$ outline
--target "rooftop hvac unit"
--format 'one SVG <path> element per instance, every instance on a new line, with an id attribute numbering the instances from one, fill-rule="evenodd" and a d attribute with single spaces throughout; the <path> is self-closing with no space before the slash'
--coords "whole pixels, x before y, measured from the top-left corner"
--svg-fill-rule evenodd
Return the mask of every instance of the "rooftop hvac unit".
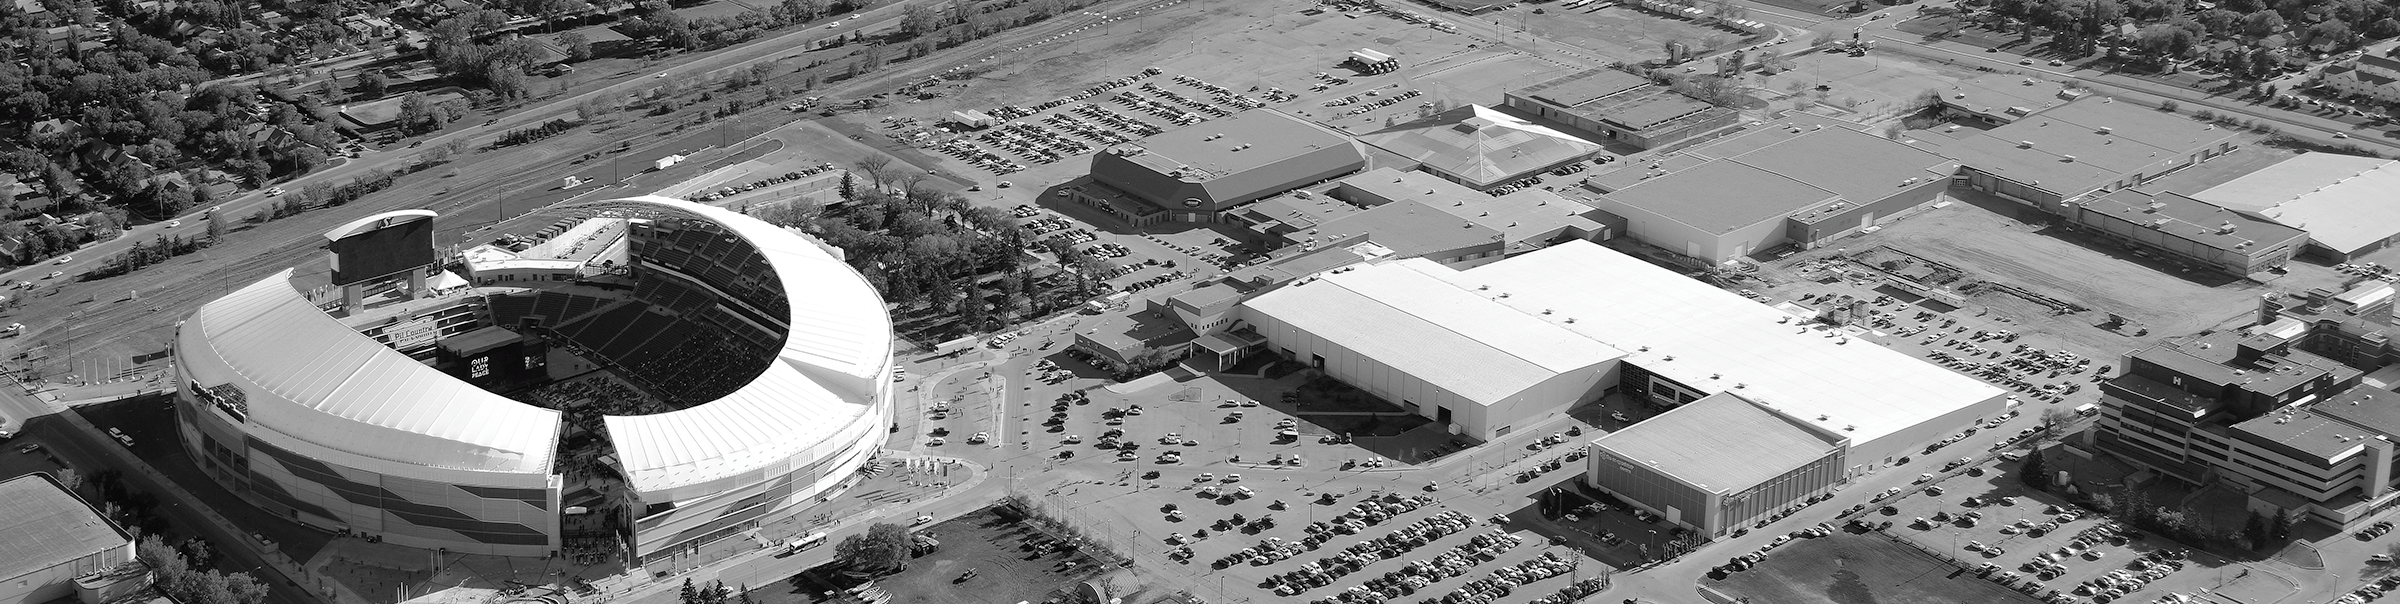
<path id="1" fill-rule="evenodd" d="M 2033 148 L 2035 145 L 2033 141 L 2027 140 L 2022 140 L 2018 142 L 2020 148 L 2029 149 Z"/>
<path id="2" fill-rule="evenodd" d="M 2062 161 L 2067 162 L 2073 162 L 2077 160 L 2076 156 L 2072 155 L 2061 155 Z"/>

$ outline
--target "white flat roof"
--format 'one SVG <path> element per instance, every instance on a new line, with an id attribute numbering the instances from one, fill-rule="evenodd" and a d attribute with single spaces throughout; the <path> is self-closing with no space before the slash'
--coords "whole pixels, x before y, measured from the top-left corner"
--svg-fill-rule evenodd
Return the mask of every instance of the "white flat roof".
<path id="1" fill-rule="evenodd" d="M 1627 352 L 1626 361 L 1707 393 L 1732 392 L 1863 444 L 1957 410 L 2000 397 L 2005 391 L 1862 339 L 1842 337 L 1826 329 L 1803 327 L 1802 321 L 1778 310 L 1590 242 L 1575 240 L 1468 270 L 1439 273 L 1461 290 L 1479 295 Z"/>
<path id="2" fill-rule="evenodd" d="M 1385 264 L 1354 267 L 1272 291 L 1245 303 L 1253 309 L 1483 405 L 1495 404 L 1554 377 L 1623 357 L 1623 352 L 1447 284 L 1432 274 L 1451 270 L 1421 258 Z"/>
<path id="3" fill-rule="evenodd" d="M 2400 161 L 2326 153 L 2310 153 L 2297 156 L 2190 196 L 2195 199 L 2305 231 L 2318 244 L 2347 254 L 2389 239 L 2400 232 L 2400 199 L 2392 193 L 2400 188 Z"/>

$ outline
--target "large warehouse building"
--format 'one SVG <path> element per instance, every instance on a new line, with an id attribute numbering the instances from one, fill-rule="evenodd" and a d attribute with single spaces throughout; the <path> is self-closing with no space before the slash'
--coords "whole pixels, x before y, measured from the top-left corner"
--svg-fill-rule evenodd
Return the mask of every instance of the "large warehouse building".
<path id="1" fill-rule="evenodd" d="M 1208 223 L 1220 221 L 1219 213 L 1242 204 L 1360 171 L 1367 161 L 1356 143 L 1342 134 L 1303 119 L 1269 109 L 1256 109 L 1160 134 L 1137 142 L 1115 146 L 1093 156 L 1089 181 L 1066 189 L 1074 200 L 1108 212 L 1137 227 L 1164 222 Z"/>
<path id="2" fill-rule="evenodd" d="M 1601 68 L 1584 71 L 1504 93 L 1504 103 L 1511 108 L 1561 122 L 1603 140 L 1613 140 L 1646 149 L 1663 147 L 1733 125 L 1739 117 L 1737 112 L 1650 82 L 1647 78 L 1614 69 Z"/>
<path id="3" fill-rule="evenodd" d="M 2004 410 L 2004 390 L 1823 326 L 1586 241 L 1574 240 L 1464 270 L 1418 259 L 1350 267 L 1264 293 L 1244 303 L 1237 316 L 1267 340 L 1267 351 L 1320 368 L 1329 375 L 1451 426 L 1455 432 L 1486 440 L 1555 416 L 1611 390 L 1668 408 L 1727 391 L 1849 441 L 1845 473 L 1882 467 L 1923 444 Z"/>
<path id="4" fill-rule="evenodd" d="M 1958 163 L 1916 147 L 1844 127 L 1781 123 L 1686 151 L 1674 158 L 1630 166 L 1590 180 L 1591 188 L 1602 193 L 1590 201 L 1601 210 L 1625 218 L 1628 234 L 1640 241 L 1711 263 L 1732 261 L 1790 243 L 1802 249 L 1895 219 L 1940 197 Z"/>
<path id="5" fill-rule="evenodd" d="M 578 239 L 551 248 L 610 250 L 581 261 L 620 269 L 577 278 L 474 287 L 432 265 L 430 216 L 407 212 L 371 217 L 329 235 L 335 270 L 289 270 L 243 287 L 202 307 L 179 327 L 174 353 L 180 373 L 179 426 L 184 445 L 210 477 L 274 515 L 323 529 L 376 536 L 390 543 L 459 553 L 648 560 L 769 523 L 846 484 L 878 449 L 890 420 L 891 331 L 878 295 L 832 251 L 798 234 L 725 210 L 666 198 L 644 197 L 579 204 L 554 211 L 600 227 L 568 229 Z"/>
<path id="6" fill-rule="evenodd" d="M 2400 202 L 2394 201 L 2393 192 L 2400 189 L 2400 161 L 2326 153 L 2309 153 L 2297 156 L 2195 194 L 2190 197 L 2263 220 L 2307 231 L 2312 254 L 2341 262 L 2400 243 Z"/>
<path id="7" fill-rule="evenodd" d="M 2144 184 L 2238 149 L 2240 133 L 2176 114 L 2102 97 L 2087 97 L 1987 130 L 1967 129 L 1932 136 L 1938 151 L 1965 164 L 1955 177 L 1957 184 L 2017 201 L 2059 216 L 2072 216 L 2072 206 L 2066 202 Z"/>
<path id="8" fill-rule="evenodd" d="M 1423 171 L 1479 191 L 1493 188 L 1591 157 L 1602 150 L 1598 144 L 1479 105 L 1466 105 L 1417 122 L 1360 137 L 1363 142 L 1417 163 Z"/>
<path id="9" fill-rule="evenodd" d="M 1827 493 L 1844 478 L 1848 438 L 1728 393 L 1717 393 L 1642 421 L 1639 425 L 1610 434 L 1593 442 L 1593 455 L 1587 459 L 1586 483 L 1652 511 L 1668 521 L 1708 535 L 1717 535 L 1778 510 L 1790 502 Z"/>
<path id="10" fill-rule="evenodd" d="M 70 598 L 81 604 L 94 604 L 118 600 L 117 595 L 148 585 L 148 569 L 136 561 L 134 538 L 48 475 L 36 472 L 0 482 L 0 508 L 9 512 L 0 518 L 0 604 L 36 604 L 57 602 Z"/>

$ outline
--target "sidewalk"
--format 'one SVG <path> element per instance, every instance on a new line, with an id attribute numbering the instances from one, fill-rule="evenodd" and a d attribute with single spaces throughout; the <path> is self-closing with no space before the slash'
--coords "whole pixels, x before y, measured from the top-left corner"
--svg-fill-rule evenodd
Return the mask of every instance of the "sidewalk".
<path id="1" fill-rule="evenodd" d="M 163 495 L 169 502 L 198 514 L 211 526 L 192 529 L 213 529 L 210 539 L 218 549 L 236 548 L 266 563 L 264 568 L 272 568 L 272 576 L 257 576 L 257 580 L 270 585 L 281 583 L 302 586 L 305 593 L 335 604 L 371 602 L 336 583 L 314 575 L 272 544 L 261 542 L 255 534 L 245 531 L 124 448 L 105 445 L 101 447 L 121 467 L 130 469 L 142 479 L 146 491 Z M 110 438 L 78 413 L 64 411 L 54 414 L 86 434 L 94 442 L 110 442 Z"/>
<path id="2" fill-rule="evenodd" d="M 736 555 L 693 569 L 661 577 L 646 574 L 632 575 L 647 578 L 637 583 L 620 583 L 608 586 L 602 594 L 591 597 L 586 601 L 596 603 L 618 602 L 646 604 L 676 604 L 682 581 L 689 579 L 697 585 L 725 579 L 727 585 L 764 586 L 758 579 L 776 580 L 782 577 L 733 576 L 728 572 L 774 556 L 780 552 L 777 548 L 761 545 L 752 551 Z M 933 515 L 936 523 L 960 517 L 984 506 L 981 501 L 969 506 L 956 505 L 957 501 L 985 486 L 992 474 L 990 469 L 966 460 L 907 454 L 892 456 L 901 459 L 924 459 L 952 461 L 974 473 L 966 483 L 951 487 L 938 496 L 898 503 L 889 503 L 858 512 L 842 514 L 839 521 L 814 529 L 831 535 L 876 522 L 903 518 L 922 512 Z M 950 504 L 950 508 L 931 513 L 926 509 L 941 504 Z M 754 573 L 760 570 L 755 567 L 746 569 Z M 781 541 L 773 538 L 769 543 Z"/>

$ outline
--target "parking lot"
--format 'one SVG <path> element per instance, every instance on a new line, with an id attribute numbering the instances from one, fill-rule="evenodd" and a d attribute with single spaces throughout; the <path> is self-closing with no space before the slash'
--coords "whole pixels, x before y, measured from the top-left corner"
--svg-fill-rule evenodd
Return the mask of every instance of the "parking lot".
<path id="1" fill-rule="evenodd" d="M 2247 568 L 2219 557 L 2139 531 L 2046 492 L 2027 489 L 2015 471 L 2016 461 L 1995 461 L 1974 465 L 1926 484 L 1925 488 L 1876 502 L 1859 518 L 1877 526 L 1892 523 L 1881 531 L 1902 538 L 1935 556 L 1948 559 L 1988 581 L 2039 597 L 2068 596 L 2054 602 L 2105 602 L 2127 597 L 2147 601 L 2172 593 L 2196 595 L 2203 590 L 2222 590 Z M 2268 595 L 2279 585 L 2289 594 L 2288 580 L 2269 574 L 2243 575 L 2241 589 Z M 2048 455 L 2067 455 L 2053 448 Z"/>

